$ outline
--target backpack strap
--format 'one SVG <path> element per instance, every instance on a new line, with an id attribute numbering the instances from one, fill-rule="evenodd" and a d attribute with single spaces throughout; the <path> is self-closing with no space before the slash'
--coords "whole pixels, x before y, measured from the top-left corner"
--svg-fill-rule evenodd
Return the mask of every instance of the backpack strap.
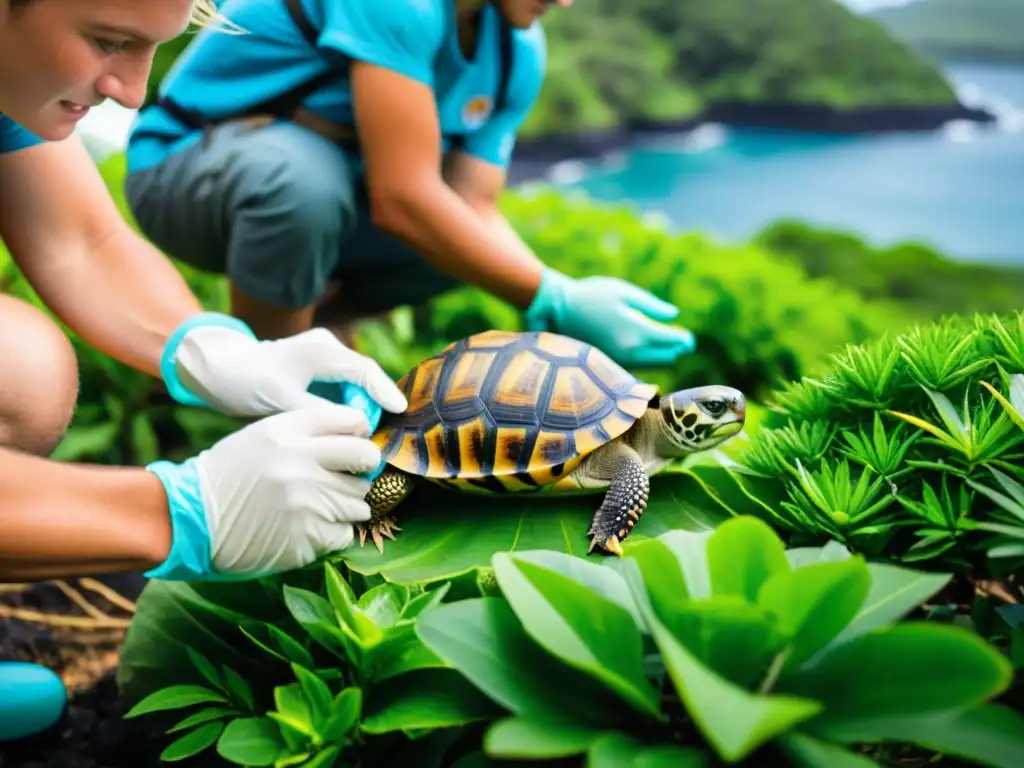
<path id="1" fill-rule="evenodd" d="M 259 114 L 270 114 L 287 119 L 301 106 L 305 99 L 336 78 L 337 73 L 328 68 L 284 92 L 254 105 L 237 114 L 211 118 L 194 109 L 187 108 L 168 96 L 159 96 L 153 101 L 180 123 L 194 129 L 208 131 L 218 124 L 227 120 Z M 506 20 L 499 16 L 499 50 L 500 73 L 498 90 L 494 113 L 499 112 L 507 106 L 509 86 L 513 64 L 513 30 Z M 310 45 L 315 47 L 320 33 L 307 14 L 300 0 L 284 0 L 285 6 L 293 22 Z M 450 135 L 451 148 L 462 148 L 466 138 L 464 134 Z M 135 137 L 147 135 L 162 136 L 162 132 L 151 129 L 140 129 L 135 132 Z"/>

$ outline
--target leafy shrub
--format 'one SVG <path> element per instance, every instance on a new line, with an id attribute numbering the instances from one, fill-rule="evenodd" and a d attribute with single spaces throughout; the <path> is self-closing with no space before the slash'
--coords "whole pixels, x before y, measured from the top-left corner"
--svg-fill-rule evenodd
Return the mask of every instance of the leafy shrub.
<path id="1" fill-rule="evenodd" d="M 934 750 L 999 767 L 1015 766 L 1024 745 L 1024 720 L 996 699 L 1009 687 L 1013 668 L 1003 655 L 965 628 L 904 618 L 946 585 L 950 577 L 868 562 L 837 545 L 785 550 L 781 539 L 762 521 L 746 516 L 725 522 L 713 533 L 672 532 L 627 546 L 625 559 L 593 562 L 545 549 L 494 555 L 492 575 L 459 600 L 446 582 L 426 590 L 352 577 L 353 589 L 332 565 L 254 584 L 214 585 L 151 583 L 144 594 L 121 661 L 121 683 L 136 702 L 130 716 L 169 714 L 167 760 L 213 747 L 229 765 L 417 765 L 423 768 L 484 763 L 483 759 L 553 760 L 576 756 L 594 766 L 622 765 L 629 755 L 640 765 L 711 765 L 713 760 L 762 766 L 773 755 L 797 766 L 860 765 L 914 748 L 924 761 Z"/>
<path id="2" fill-rule="evenodd" d="M 969 319 L 953 316 L 899 335 L 888 335 L 833 355 L 827 371 L 777 390 L 769 400 L 775 416 L 767 420 L 758 437 L 742 455 L 736 482 L 749 493 L 736 495 L 733 509 L 760 514 L 799 543 L 837 539 L 859 552 L 903 562 L 934 561 L 935 567 L 973 575 L 1006 574 L 1024 565 L 1024 375 L 1024 316 L 1023 312 L 1007 319 L 992 315 Z"/>
<path id="3" fill-rule="evenodd" d="M 935 321 L 945 315 L 981 312 L 1002 314 L 1018 310 L 1024 290 L 1024 269 L 1018 266 L 965 263 L 945 256 L 922 244 L 908 242 L 886 247 L 873 247 L 854 233 L 809 227 L 801 222 L 782 220 L 768 226 L 754 238 L 754 242 L 799 264 L 812 277 L 829 278 L 855 291 L 873 303 L 892 303 L 923 321 Z"/>
<path id="4" fill-rule="evenodd" d="M 670 368 L 634 369 L 637 374 L 668 389 L 706 381 L 724 382 L 744 390 L 752 400 L 765 395 L 770 387 L 809 373 L 844 343 L 865 341 L 906 322 L 897 310 L 875 307 L 830 280 L 809 280 L 801 268 L 758 246 L 720 244 L 698 233 L 672 233 L 628 206 L 613 207 L 551 190 L 508 192 L 501 206 L 515 228 L 545 263 L 578 278 L 601 273 L 629 280 L 681 308 L 677 323 L 693 330 L 698 350 Z M 377 326 L 364 338 L 392 375 L 401 375 L 425 353 L 439 351 L 453 339 L 483 327 L 521 329 L 521 315 L 482 291 L 467 288 L 454 291 L 436 300 L 429 311 L 406 323 L 403 331 Z M 411 343 L 408 357 L 398 350 Z"/>

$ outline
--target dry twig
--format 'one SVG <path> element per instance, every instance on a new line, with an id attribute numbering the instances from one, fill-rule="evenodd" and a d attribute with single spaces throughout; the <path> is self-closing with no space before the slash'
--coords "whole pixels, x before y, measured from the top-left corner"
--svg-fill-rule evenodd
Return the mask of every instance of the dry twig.
<path id="1" fill-rule="evenodd" d="M 90 630 L 113 629 L 128 629 L 132 620 L 107 617 L 103 619 L 90 617 L 68 616 L 49 614 L 31 610 L 0 605 L 0 618 L 11 618 L 27 622 L 43 624 L 60 627 L 71 627 Z"/>
<path id="2" fill-rule="evenodd" d="M 116 605 L 126 612 L 134 614 L 137 609 L 136 604 L 118 593 L 103 583 L 88 577 L 82 577 L 79 581 L 80 586 L 98 594 L 113 604 Z"/>
<path id="3" fill-rule="evenodd" d="M 52 582 L 56 586 L 70 599 L 86 613 L 93 618 L 99 620 L 110 619 L 108 615 L 87 601 L 83 595 L 77 590 L 73 588 L 63 580 L 57 579 Z"/>

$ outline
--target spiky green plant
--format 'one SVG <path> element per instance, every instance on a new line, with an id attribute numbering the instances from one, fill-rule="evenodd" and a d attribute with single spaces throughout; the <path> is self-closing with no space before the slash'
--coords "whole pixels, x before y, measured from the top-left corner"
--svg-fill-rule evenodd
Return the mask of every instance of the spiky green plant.
<path id="1" fill-rule="evenodd" d="M 1006 573 L 1024 567 L 1024 312 L 1010 318 L 993 316 L 949 317 L 899 335 L 887 335 L 864 345 L 851 345 L 831 357 L 831 365 L 819 376 L 793 382 L 776 392 L 770 404 L 773 414 L 741 458 L 741 473 L 781 485 L 781 501 L 771 522 L 801 541 L 839 540 L 856 552 L 983 575 Z"/>

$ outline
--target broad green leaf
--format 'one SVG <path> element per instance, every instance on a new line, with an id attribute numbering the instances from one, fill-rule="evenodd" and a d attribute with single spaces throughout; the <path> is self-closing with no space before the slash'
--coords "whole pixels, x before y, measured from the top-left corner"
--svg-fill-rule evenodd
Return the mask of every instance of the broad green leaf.
<path id="1" fill-rule="evenodd" d="M 707 600 L 686 603 L 668 612 L 661 611 L 655 602 L 653 606 L 655 613 L 661 615 L 664 626 L 701 663 L 733 683 L 744 688 L 754 685 L 763 674 L 772 656 L 778 651 L 779 640 L 773 633 L 772 618 L 737 595 Z"/>
<path id="2" fill-rule="evenodd" d="M 211 706 L 198 711 L 192 714 L 180 721 L 175 725 L 165 731 L 168 734 L 184 730 L 218 719 L 230 716 L 235 713 L 235 710 L 219 706 Z"/>
<path id="3" fill-rule="evenodd" d="M 362 713 L 363 697 L 361 688 L 349 687 L 339 692 L 332 704 L 331 713 L 323 725 L 321 732 L 323 739 L 327 742 L 339 740 L 351 731 L 359 721 Z"/>
<path id="4" fill-rule="evenodd" d="M 288 617 L 283 604 L 267 601 L 267 589 L 259 582 L 239 582 L 227 585 L 204 582 L 182 582 L 150 580 L 137 600 L 137 611 L 127 632 L 120 651 L 117 679 L 120 696 L 129 706 L 160 688 L 183 683 L 203 684 L 205 680 L 189 657 L 187 649 L 191 648 L 216 665 L 231 664 L 246 680 L 257 681 L 266 673 L 266 659 L 256 654 L 239 654 L 239 649 L 251 645 L 242 632 L 242 628 L 256 625 L 259 621 L 282 622 Z"/>
<path id="5" fill-rule="evenodd" d="M 243 678 L 229 666 L 225 665 L 223 669 L 228 688 L 231 694 L 246 707 L 251 711 L 255 709 L 255 700 L 252 688 L 249 682 Z"/>
<path id="6" fill-rule="evenodd" d="M 541 550 L 532 550 L 515 553 L 514 560 L 521 562 L 528 562 L 560 574 L 586 587 L 598 595 L 616 604 L 628 612 L 639 625 L 642 621 L 624 581 L 614 568 L 621 561 L 616 558 L 610 558 L 603 562 L 586 560 L 582 558 L 558 552 Z M 647 544 L 657 544 L 657 539 L 643 539 L 630 550 L 630 554 Z"/>
<path id="7" fill-rule="evenodd" d="M 403 607 L 396 594 L 396 586 L 392 584 L 383 584 L 369 590 L 359 597 L 356 604 L 363 614 L 381 629 L 389 628 L 398 618 Z"/>
<path id="8" fill-rule="evenodd" d="M 774 631 L 790 641 L 789 653 L 781 672 L 796 668 L 832 641 L 857 614 L 870 588 L 870 573 L 862 558 L 858 557 L 836 562 L 814 563 L 795 570 L 778 572 L 767 580 L 761 588 L 758 601 L 761 608 L 775 617 L 777 622 Z"/>
<path id="9" fill-rule="evenodd" d="M 773 739 L 818 714 L 823 708 L 818 701 L 793 696 L 752 694 L 733 684 L 704 665 L 675 639 L 651 609 L 645 594 L 641 575 L 637 566 L 631 563 L 633 571 L 627 574 L 627 581 L 651 629 L 654 640 L 664 660 L 667 671 L 688 713 L 700 731 L 722 759 L 732 762 L 738 761 Z"/>
<path id="10" fill-rule="evenodd" d="M 320 722 L 327 717 L 331 710 L 333 699 L 330 689 L 324 681 L 314 673 L 303 667 L 293 663 L 292 669 L 311 708 L 311 719 L 314 725 L 318 726 Z"/>
<path id="11" fill-rule="evenodd" d="M 884 563 L 871 562 L 867 564 L 871 579 L 871 584 L 866 597 L 855 617 L 835 640 L 834 644 L 845 642 L 878 628 L 888 625 L 902 618 L 944 587 L 952 578 L 951 574 L 924 572 Z"/>
<path id="12" fill-rule="evenodd" d="M 563 664 L 542 649 L 526 634 L 507 602 L 501 598 L 476 598 L 443 605 L 422 616 L 416 623 L 417 634 L 429 648 L 460 672 L 494 701 L 517 715 L 546 715 L 589 725 L 614 726 L 621 722 L 622 701 L 603 686 L 580 672 Z"/>
<path id="13" fill-rule="evenodd" d="M 172 762 L 188 758 L 206 749 L 216 741 L 224 728 L 224 724 L 219 722 L 208 722 L 179 738 L 166 747 L 160 755 L 162 761 Z"/>
<path id="14" fill-rule="evenodd" d="M 310 591 L 286 585 L 283 591 L 283 598 L 291 614 L 313 639 L 340 658 L 356 662 L 359 658 L 359 652 L 355 647 L 352 639 L 345 635 L 338 626 L 334 611 L 330 603 L 322 597 Z"/>
<path id="15" fill-rule="evenodd" d="M 387 580 L 403 584 L 419 584 L 450 578 L 490 565 L 494 553 L 549 549 L 575 555 L 598 564 L 606 555 L 596 552 L 587 554 L 590 541 L 586 534 L 594 512 L 601 503 L 601 495 L 563 496 L 520 494 L 497 498 L 457 493 L 422 483 L 393 513 L 403 530 L 396 534 L 396 541 L 386 540 L 383 555 L 371 544 L 365 546 L 353 545 L 333 556 L 361 574 L 382 574 Z M 667 473 L 652 477 L 650 499 L 644 514 L 627 541 L 653 538 L 673 529 L 700 531 L 712 529 L 729 515 L 692 475 L 685 473 Z"/>
<path id="16" fill-rule="evenodd" d="M 819 562 L 837 562 L 849 559 L 852 555 L 849 549 L 840 542 L 835 540 L 831 540 L 822 547 L 795 547 L 787 549 L 786 554 L 792 568 L 796 569 Z"/>
<path id="17" fill-rule="evenodd" d="M 126 719 L 158 711 L 174 710 L 201 703 L 210 703 L 227 704 L 231 703 L 222 694 L 204 687 L 190 684 L 182 684 L 161 689 L 151 694 L 135 705 L 124 715 Z"/>
<path id="18" fill-rule="evenodd" d="M 306 737 L 313 737 L 316 731 L 314 724 L 314 713 L 310 708 L 310 703 L 300 683 L 295 683 L 274 687 L 274 701 L 277 708 L 276 712 L 269 713 L 277 722 L 284 723 L 289 727 Z"/>
<path id="19" fill-rule="evenodd" d="M 256 717 L 233 720 L 226 726 L 217 744 L 217 753 L 226 760 L 239 765 L 259 767 L 271 765 L 284 754 L 286 748 L 277 725 L 268 718 Z"/>
<path id="20" fill-rule="evenodd" d="M 416 633 L 415 623 L 411 621 L 403 621 L 388 628 L 384 633 L 381 641 L 367 650 L 362 672 L 370 681 L 379 682 L 413 670 L 446 666 L 445 662 L 431 650 L 425 646 Z"/>
<path id="21" fill-rule="evenodd" d="M 925 748 L 961 757 L 992 768 L 1020 768 L 1024 747 L 1024 715 L 1002 704 L 987 704 L 967 711 L 958 709 L 912 716 L 890 716 L 831 723 L 813 723 L 811 728 L 816 735 L 842 743 L 873 743 L 885 741 L 915 744 Z"/>
<path id="22" fill-rule="evenodd" d="M 335 745 L 325 748 L 312 759 L 307 762 L 302 763 L 303 768 L 328 768 L 336 765 L 342 751 L 340 747 Z"/>
<path id="23" fill-rule="evenodd" d="M 890 714 L 896 716 L 978 705 L 1006 688 L 1012 679 L 1012 666 L 999 652 L 971 631 L 958 626 L 928 622 L 905 622 L 861 636 L 828 651 L 814 665 L 795 672 L 779 681 L 776 689 L 798 696 L 814 697 L 826 706 L 821 722 L 836 722 Z"/>
<path id="24" fill-rule="evenodd" d="M 391 680 L 375 688 L 367 699 L 361 725 L 366 733 L 377 734 L 423 728 L 439 728 L 461 726 L 474 722 L 494 719 L 506 714 L 505 710 L 494 702 L 456 671 L 443 669 L 416 671 Z"/>
<path id="25" fill-rule="evenodd" d="M 649 746 L 621 733 L 606 733 L 592 743 L 587 754 L 585 768 L 709 768 L 711 764 L 710 757 L 704 750 L 671 746 Z"/>
<path id="26" fill-rule="evenodd" d="M 194 649 L 190 647 L 186 647 L 186 651 L 193 664 L 206 680 L 216 689 L 222 692 L 227 693 L 226 685 L 214 665 L 209 662 L 204 656 Z"/>
<path id="27" fill-rule="evenodd" d="M 708 599 L 711 595 L 711 586 L 707 555 L 707 543 L 713 532 L 693 532 L 679 530 L 666 533 L 658 537 L 658 540 L 667 546 L 677 559 L 682 571 L 687 592 L 690 598 L 694 600 Z"/>
<path id="28" fill-rule="evenodd" d="M 656 717 L 660 715 L 657 693 L 643 675 L 643 638 L 633 616 L 620 605 L 605 598 L 573 579 L 513 555 L 501 553 L 494 557 L 494 570 L 506 598 L 530 637 L 550 653 L 606 685 L 636 708 Z"/>
<path id="29" fill-rule="evenodd" d="M 795 768 L 871 768 L 879 766 L 877 762 L 866 756 L 851 751 L 841 746 L 823 741 L 799 732 L 782 735 L 779 739 L 779 748 L 792 759 Z"/>
<path id="30" fill-rule="evenodd" d="M 686 602 L 689 596 L 681 564 L 673 551 L 660 539 L 648 539 L 641 541 L 625 550 L 626 558 L 634 561 L 640 569 L 652 600 L 659 609 L 669 610 Z M 615 583 L 617 591 L 622 590 L 616 602 L 628 609 L 639 627 L 646 632 L 647 628 L 629 592 L 624 579 L 620 576 L 622 561 L 613 561 L 604 571 L 612 570 L 616 571 Z"/>
<path id="31" fill-rule="evenodd" d="M 708 538 L 706 547 L 712 596 L 738 595 L 756 604 L 759 591 L 766 580 L 777 573 L 789 571 L 790 567 L 783 542 L 770 526 L 758 518 L 746 516 L 730 519 L 724 523 Z"/>
<path id="32" fill-rule="evenodd" d="M 583 754 L 601 734 L 600 730 L 562 723 L 547 718 L 535 717 L 513 717 L 497 721 L 489 728 L 484 738 L 485 753 L 492 757 L 510 759 L 552 759 Z"/>

